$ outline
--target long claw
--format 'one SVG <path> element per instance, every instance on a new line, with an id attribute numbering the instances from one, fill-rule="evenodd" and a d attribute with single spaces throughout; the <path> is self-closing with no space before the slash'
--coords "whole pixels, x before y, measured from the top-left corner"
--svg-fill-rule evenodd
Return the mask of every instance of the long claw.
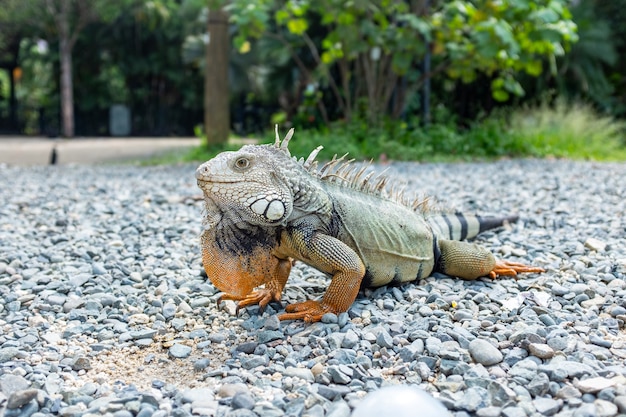
<path id="1" fill-rule="evenodd" d="M 218 297 L 217 302 L 218 306 L 222 301 L 229 300 L 238 301 L 236 307 L 235 313 L 238 316 L 241 309 L 253 305 L 258 304 L 262 313 L 266 307 L 272 300 L 279 301 L 280 299 L 280 295 L 276 296 L 270 289 L 260 289 L 242 297 L 226 293 L 225 293 Z"/>
<path id="2" fill-rule="evenodd" d="M 307 301 L 288 305 L 285 309 L 286 313 L 281 314 L 278 316 L 279 320 L 303 320 L 308 323 L 320 321 L 323 315 L 329 312 L 332 312 L 332 308 L 319 301 L 309 300 Z"/>
<path id="3" fill-rule="evenodd" d="M 517 277 L 518 273 L 541 273 L 546 271 L 540 267 L 529 266 L 521 263 L 501 260 L 498 260 L 495 266 L 491 272 L 490 270 L 489 277 L 494 279 L 498 276 L 510 276 Z"/>

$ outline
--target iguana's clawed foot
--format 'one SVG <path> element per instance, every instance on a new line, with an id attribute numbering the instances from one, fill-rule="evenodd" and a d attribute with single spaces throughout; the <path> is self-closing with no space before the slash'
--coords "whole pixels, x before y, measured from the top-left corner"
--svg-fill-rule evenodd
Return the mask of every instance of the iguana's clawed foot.
<path id="1" fill-rule="evenodd" d="M 229 300 L 238 301 L 236 309 L 236 313 L 238 316 L 240 308 L 244 308 L 249 306 L 258 304 L 261 311 L 272 301 L 279 301 L 281 296 L 275 296 L 270 289 L 259 289 L 243 297 L 225 293 L 220 296 L 217 300 L 218 306 L 222 301 Z"/>
<path id="2" fill-rule="evenodd" d="M 490 278 L 494 279 L 498 276 L 511 276 L 516 277 L 518 273 L 538 273 L 545 272 L 544 268 L 530 266 L 520 263 L 501 260 L 497 260 L 494 268 L 489 274 Z"/>
<path id="3" fill-rule="evenodd" d="M 279 320 L 296 320 L 301 319 L 308 323 L 316 322 L 320 321 L 323 315 L 327 313 L 332 312 L 332 308 L 319 301 L 309 300 L 303 302 L 287 305 L 285 309 L 286 313 L 281 314 L 278 316 Z"/>

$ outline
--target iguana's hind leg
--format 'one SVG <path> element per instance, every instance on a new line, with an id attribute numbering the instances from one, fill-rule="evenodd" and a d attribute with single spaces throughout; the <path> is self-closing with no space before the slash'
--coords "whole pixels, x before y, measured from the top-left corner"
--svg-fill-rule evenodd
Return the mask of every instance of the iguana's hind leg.
<path id="1" fill-rule="evenodd" d="M 515 276 L 519 273 L 528 272 L 545 272 L 542 268 L 530 266 L 519 263 L 500 260 L 496 260 L 493 254 L 486 249 L 476 244 L 466 242 L 446 240 L 439 240 L 440 257 L 436 269 L 438 271 L 453 276 L 468 280 L 473 280 L 485 276 L 495 278 L 500 275 Z"/>

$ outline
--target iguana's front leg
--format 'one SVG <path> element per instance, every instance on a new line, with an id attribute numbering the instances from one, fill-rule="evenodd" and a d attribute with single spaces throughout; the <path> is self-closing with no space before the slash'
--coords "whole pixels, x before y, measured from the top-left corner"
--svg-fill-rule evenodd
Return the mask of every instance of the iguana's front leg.
<path id="1" fill-rule="evenodd" d="M 336 314 L 346 311 L 355 300 L 365 273 L 365 267 L 362 261 L 355 251 L 339 240 L 328 235 L 308 231 L 294 230 L 289 233 L 285 232 L 285 246 L 295 252 L 293 256 L 324 272 L 332 274 L 332 280 L 321 301 L 310 300 L 289 305 L 285 309 L 286 313 L 279 315 L 279 320 L 291 320 L 302 319 L 307 322 L 315 322 L 320 320 L 324 314 L 331 312 Z"/>
<path id="2" fill-rule="evenodd" d="M 202 258 L 204 268 L 209 279 L 223 293 L 218 299 L 218 305 L 221 301 L 228 300 L 239 301 L 238 308 L 244 307 L 258 303 L 262 308 L 272 301 L 279 301 L 284 287 L 287 281 L 292 265 L 292 258 L 279 258 L 273 254 L 271 249 L 260 245 L 249 249 L 242 248 L 241 253 L 227 249 L 220 244 L 214 229 L 208 229 L 203 232 L 202 239 Z M 255 288 L 264 284 L 265 288 L 255 290 Z"/>
<path id="3" fill-rule="evenodd" d="M 282 259 L 274 258 L 275 266 L 270 277 L 266 278 L 265 288 L 259 288 L 244 296 L 227 293 L 223 293 L 217 300 L 218 305 L 225 300 L 233 300 L 238 301 L 237 306 L 237 312 L 241 309 L 253 305 L 258 304 L 262 311 L 271 301 L 280 301 L 282 292 L 288 279 L 293 263 L 292 259 Z"/>
<path id="4" fill-rule="evenodd" d="M 518 273 L 529 272 L 546 272 L 543 268 L 524 265 L 520 263 L 501 260 L 496 260 L 492 253 L 480 246 L 472 243 L 458 241 L 442 240 L 439 243 L 440 255 L 436 269 L 440 272 L 453 276 L 468 280 L 473 280 L 484 276 L 488 276 L 494 279 L 499 275 L 512 276 L 517 276 Z"/>

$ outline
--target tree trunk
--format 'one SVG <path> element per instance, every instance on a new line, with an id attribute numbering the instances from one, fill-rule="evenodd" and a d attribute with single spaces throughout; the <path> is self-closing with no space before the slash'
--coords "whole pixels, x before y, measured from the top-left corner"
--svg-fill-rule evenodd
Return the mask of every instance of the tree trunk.
<path id="1" fill-rule="evenodd" d="M 207 26 L 209 36 L 209 40 L 206 50 L 204 107 L 204 122 L 208 145 L 225 143 L 228 138 L 230 122 L 229 105 L 228 71 L 229 55 L 228 17 L 226 12 L 217 8 L 209 11 Z"/>
<path id="2" fill-rule="evenodd" d="M 71 50 L 67 44 L 67 40 L 62 39 L 60 43 L 60 61 L 61 73 L 60 77 L 61 99 L 62 129 L 63 137 L 70 138 L 74 136 L 74 114 L 73 91 L 72 66 L 72 59 Z"/>
<path id="3" fill-rule="evenodd" d="M 69 5 L 67 0 L 62 0 L 60 3 L 59 13 L 57 22 L 59 35 L 60 53 L 60 78 L 61 100 L 62 134 L 65 138 L 70 138 L 74 136 L 74 114 L 73 91 L 72 66 L 72 51 L 73 43 L 71 39 L 69 16 Z"/>

